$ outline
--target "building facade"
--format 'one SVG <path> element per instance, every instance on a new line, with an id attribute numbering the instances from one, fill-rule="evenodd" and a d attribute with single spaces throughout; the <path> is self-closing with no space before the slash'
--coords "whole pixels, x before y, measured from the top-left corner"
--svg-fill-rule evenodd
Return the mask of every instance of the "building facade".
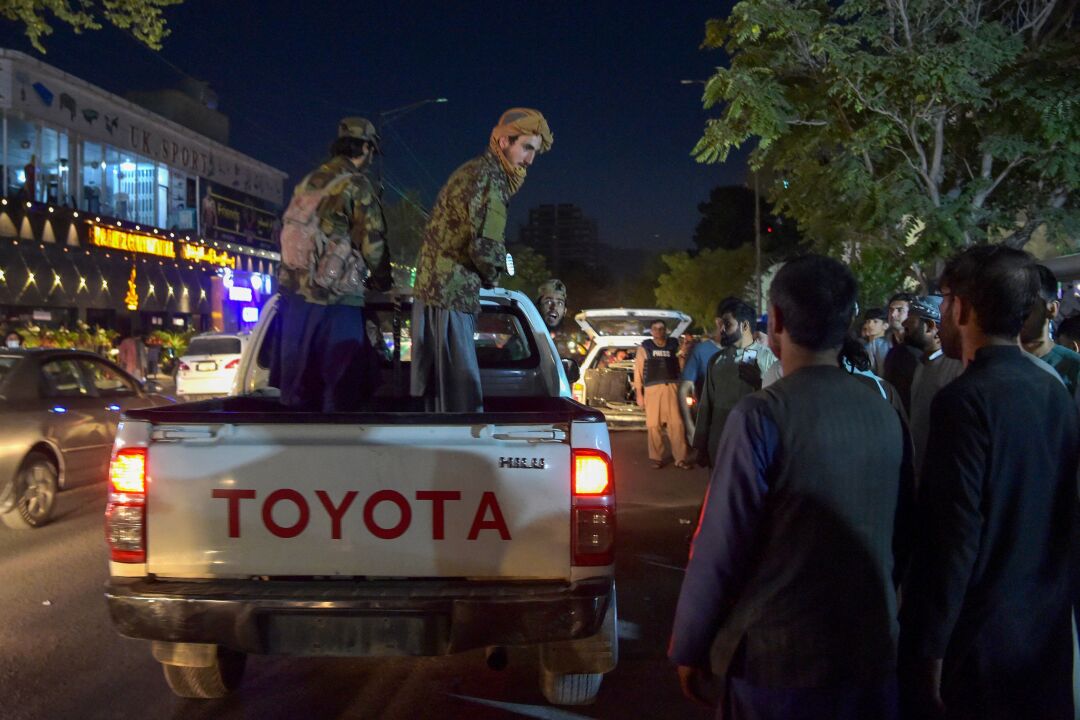
<path id="1" fill-rule="evenodd" d="M 236 330 L 251 326 L 263 298 L 272 293 L 279 256 L 276 236 L 286 174 L 159 115 L 21 53 L 0 49 L 0 290 L 0 319 L 10 324 L 70 325 L 78 320 L 127 333 L 159 329 Z"/>
<path id="2" fill-rule="evenodd" d="M 566 269 L 573 267 L 595 268 L 601 260 L 597 257 L 599 246 L 597 223 L 585 216 L 581 208 L 572 204 L 546 204 L 530 209 L 528 223 L 520 228 L 519 242 L 544 255 L 548 262 L 550 270 L 557 276 L 564 274 Z"/>

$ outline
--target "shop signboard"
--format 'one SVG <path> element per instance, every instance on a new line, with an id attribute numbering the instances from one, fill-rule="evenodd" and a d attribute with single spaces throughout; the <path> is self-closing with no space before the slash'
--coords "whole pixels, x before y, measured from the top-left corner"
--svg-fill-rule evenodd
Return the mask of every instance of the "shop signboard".
<path id="1" fill-rule="evenodd" d="M 3 50 L 0 54 L 0 108 L 14 110 L 75 132 L 85 139 L 103 143 L 147 157 L 210 180 L 224 187 L 256 197 L 276 205 L 282 202 L 285 174 L 215 142 L 197 135 L 140 107 L 18 52 Z"/>

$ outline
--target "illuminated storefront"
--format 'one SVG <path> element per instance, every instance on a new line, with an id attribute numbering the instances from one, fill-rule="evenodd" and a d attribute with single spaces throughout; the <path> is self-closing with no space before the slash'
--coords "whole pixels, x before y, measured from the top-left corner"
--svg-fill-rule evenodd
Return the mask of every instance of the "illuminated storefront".
<path id="1" fill-rule="evenodd" d="M 69 324 L 78 320 L 122 330 L 180 329 L 241 329 L 267 296 L 262 278 L 273 278 L 279 259 L 276 237 L 286 174 L 22 53 L 0 49 L 0 286 L 0 321 Z M 251 300 L 230 300 L 222 273 L 226 269 L 235 286 L 251 290 Z M 132 266 L 136 276 L 136 310 L 129 310 L 125 299 Z"/>

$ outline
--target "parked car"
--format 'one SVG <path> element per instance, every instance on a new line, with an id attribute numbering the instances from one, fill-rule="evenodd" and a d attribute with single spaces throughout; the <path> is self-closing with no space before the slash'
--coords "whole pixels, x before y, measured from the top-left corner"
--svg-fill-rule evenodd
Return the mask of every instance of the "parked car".
<path id="1" fill-rule="evenodd" d="M 60 349 L 6 349 L 0 352 L 0 436 L 5 440 L 0 446 L 0 518 L 7 526 L 20 529 L 37 527 L 49 522 L 58 490 L 106 479 L 112 445 L 121 412 L 175 402 L 159 392 L 160 388 L 152 380 L 143 385 L 115 364 L 91 352 Z"/>
<path id="2" fill-rule="evenodd" d="M 181 401 L 192 401 L 229 395 L 243 351 L 248 339 L 248 333 L 205 333 L 193 337 L 187 349 L 179 359 L 176 377 L 176 394 Z"/>
<path id="3" fill-rule="evenodd" d="M 667 326 L 670 339 L 678 346 L 680 336 L 690 324 L 691 317 L 677 310 L 616 308 L 584 310 L 575 316 L 575 320 L 591 339 L 591 347 L 581 364 L 581 375 L 572 387 L 573 399 L 602 411 L 612 429 L 643 429 L 645 425 L 645 412 L 637 405 L 633 386 L 634 358 L 641 343 L 651 337 L 650 326 L 655 320 L 663 320 Z"/>

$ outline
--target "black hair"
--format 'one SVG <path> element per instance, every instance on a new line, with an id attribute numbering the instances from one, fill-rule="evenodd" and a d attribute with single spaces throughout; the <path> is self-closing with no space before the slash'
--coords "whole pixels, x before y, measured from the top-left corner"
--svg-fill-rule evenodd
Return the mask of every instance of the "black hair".
<path id="1" fill-rule="evenodd" d="M 1042 300 L 1048 303 L 1059 300 L 1058 293 L 1058 280 L 1052 271 L 1044 265 L 1037 264 L 1033 267 L 1038 277 L 1039 285 L 1039 294 Z"/>
<path id="2" fill-rule="evenodd" d="M 365 148 L 372 145 L 371 141 L 349 136 L 343 136 L 335 139 L 330 147 L 330 153 L 332 157 L 343 156 L 351 159 L 362 157 L 364 153 Z"/>
<path id="3" fill-rule="evenodd" d="M 843 368 L 845 359 L 853 367 L 859 371 L 865 372 L 870 370 L 871 366 L 871 361 L 863 343 L 849 333 L 844 336 L 843 342 L 838 355 L 838 364 Z"/>
<path id="4" fill-rule="evenodd" d="M 735 296 L 728 296 L 720 300 L 718 303 L 714 317 L 718 318 L 722 316 L 725 312 L 729 312 L 731 307 L 737 304 L 744 303 L 744 301 Z"/>
<path id="5" fill-rule="evenodd" d="M 873 320 L 886 321 L 886 314 L 882 308 L 869 308 L 865 314 L 864 321 L 869 320 Z"/>
<path id="6" fill-rule="evenodd" d="M 756 319 L 756 311 L 747 303 L 740 300 L 726 306 L 721 314 L 731 314 L 740 327 L 745 322 L 749 324 L 753 331 Z"/>
<path id="7" fill-rule="evenodd" d="M 857 283 L 850 270 L 835 259 L 812 254 L 796 258 L 783 265 L 776 275 L 770 287 L 770 302 L 781 311 L 785 329 L 795 343 L 812 351 L 840 348 L 854 315 L 857 291 Z"/>
<path id="8" fill-rule="evenodd" d="M 947 263 L 939 284 L 947 287 L 950 294 L 965 298 L 975 310 L 981 330 L 987 335 L 1011 339 L 1017 336 L 1039 295 L 1039 279 L 1032 256 L 1025 252 L 1001 245 L 979 245 L 967 249 L 951 258 Z"/>
<path id="9" fill-rule="evenodd" d="M 1056 335 L 1058 339 L 1067 336 L 1074 340 L 1080 340 L 1080 314 L 1075 314 L 1061 321 L 1058 325 Z"/>
<path id="10" fill-rule="evenodd" d="M 894 302 L 901 301 L 908 303 L 910 305 L 916 298 L 915 294 L 904 292 L 900 292 L 893 295 L 889 300 L 888 305 L 890 305 Z"/>

